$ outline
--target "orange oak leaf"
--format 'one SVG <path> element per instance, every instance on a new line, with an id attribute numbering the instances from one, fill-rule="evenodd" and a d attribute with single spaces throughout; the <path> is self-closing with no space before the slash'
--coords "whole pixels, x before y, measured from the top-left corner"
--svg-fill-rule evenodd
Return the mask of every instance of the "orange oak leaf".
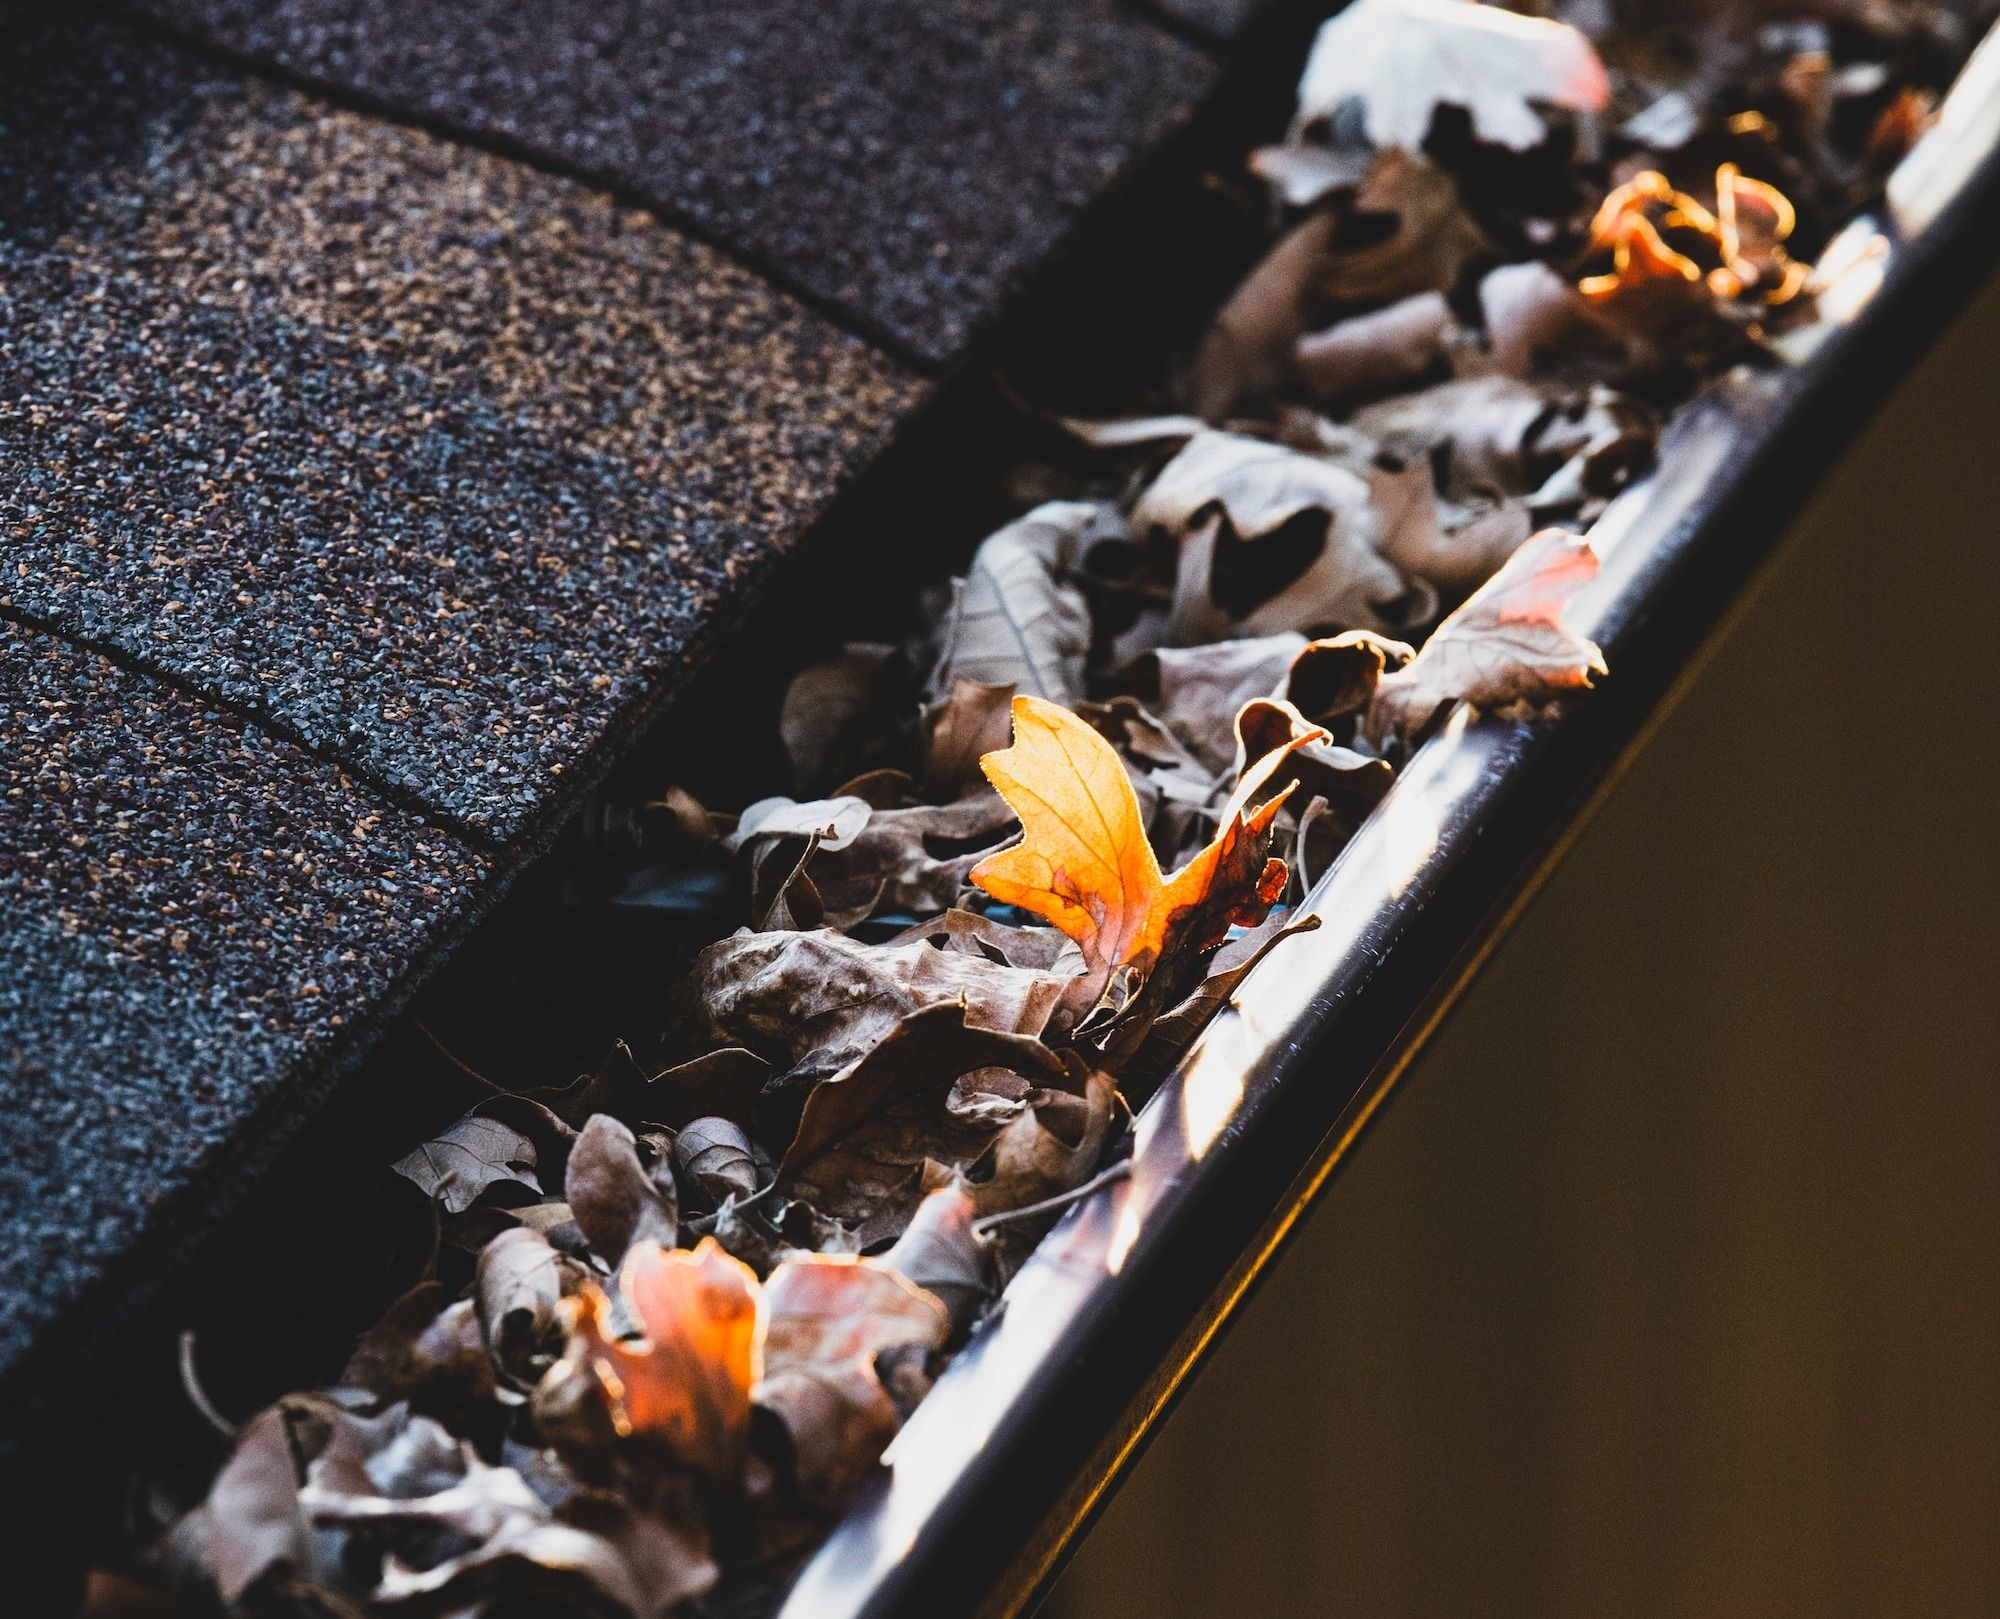
<path id="1" fill-rule="evenodd" d="M 1089 724 L 1058 705 L 1025 695 L 1013 700 L 1013 746 L 982 757 L 981 768 L 1023 823 L 1023 841 L 982 861 L 969 873 L 971 881 L 995 898 L 1043 917 L 1080 944 L 1096 975 L 1129 964 L 1147 969 L 1169 946 L 1197 950 L 1219 941 L 1234 919 L 1258 920 L 1283 887 L 1284 863 L 1265 859 L 1271 825 L 1287 794 L 1280 792 L 1253 810 L 1249 803 L 1294 748 L 1326 736 L 1315 729 L 1248 767 L 1223 811 L 1216 839 L 1170 877 L 1163 875 L 1145 832 L 1140 808 L 1119 754 Z"/>

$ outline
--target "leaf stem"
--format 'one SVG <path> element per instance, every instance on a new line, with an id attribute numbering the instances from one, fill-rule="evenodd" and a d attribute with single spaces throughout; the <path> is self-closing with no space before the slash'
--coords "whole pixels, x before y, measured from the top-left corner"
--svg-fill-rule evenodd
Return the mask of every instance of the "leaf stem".
<path id="1" fill-rule="evenodd" d="M 1084 1198 L 1104 1186 L 1128 1176 L 1131 1170 L 1130 1158 L 1120 1160 L 1086 1181 L 1068 1191 L 1032 1204 L 982 1217 L 972 1222 L 973 1232 L 982 1235 L 999 1226 L 1060 1210 Z"/>

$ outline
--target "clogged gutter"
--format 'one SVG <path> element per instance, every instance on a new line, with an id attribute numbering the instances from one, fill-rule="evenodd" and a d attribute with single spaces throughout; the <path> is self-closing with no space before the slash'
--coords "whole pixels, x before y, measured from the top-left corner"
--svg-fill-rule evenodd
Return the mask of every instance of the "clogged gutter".
<path id="1" fill-rule="evenodd" d="M 778 727 L 794 790 L 723 815 L 666 781 L 646 811 L 676 852 L 644 885 L 711 923 L 659 1018 L 588 1076 L 532 1094 L 497 1094 L 394 1166 L 433 1203 L 438 1260 L 362 1341 L 335 1387 L 290 1397 L 248 1422 L 204 1500 L 135 1537 L 93 1589 L 108 1603 L 148 1584 L 166 1612 L 660 1614 L 757 1605 L 813 1545 L 1064 1201 L 1117 1173 L 1131 1112 L 1249 971 L 1282 971 L 1290 916 L 1446 709 L 1584 701 L 1603 659 L 1562 624 L 1563 604 L 1596 570 L 1585 530 L 1610 497 L 1649 465 L 1662 421 L 1731 365 L 1776 365 L 1815 325 L 1816 257 L 1914 140 L 1991 8 L 1874 0 L 1739 8 L 1699 26 L 1586 0 L 1532 18 L 1460 0 L 1358 0 L 1321 31 L 1287 140 L 1250 157 L 1271 244 L 1191 354 L 1119 420 L 1059 421 L 1075 452 L 1018 478 L 1048 497 L 992 535 L 895 644 L 858 645 L 795 676 Z"/>

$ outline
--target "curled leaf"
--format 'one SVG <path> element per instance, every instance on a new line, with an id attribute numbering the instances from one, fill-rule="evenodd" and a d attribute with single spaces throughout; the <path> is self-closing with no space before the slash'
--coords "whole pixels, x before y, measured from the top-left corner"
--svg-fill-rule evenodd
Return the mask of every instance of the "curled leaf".
<path id="1" fill-rule="evenodd" d="M 880 1256 L 880 1261 L 944 1303 L 956 1328 L 963 1325 L 977 1308 L 997 1291 L 996 1265 L 990 1242 L 974 1227 L 977 1205 L 961 1184 L 953 1184 L 928 1193 L 897 1243 Z"/>
<path id="2" fill-rule="evenodd" d="M 1487 709 L 1542 701 L 1591 685 L 1591 677 L 1606 671 L 1597 645 L 1565 628 L 1560 618 L 1567 601 L 1596 575 L 1599 560 L 1586 539 L 1552 528 L 1535 536 L 1489 581 L 1441 624 L 1409 664 L 1380 678 L 1364 727 L 1374 739 L 1391 733 L 1413 738 L 1442 707 L 1459 699 Z"/>
<path id="3" fill-rule="evenodd" d="M 554 1248 L 542 1233 L 523 1226 L 503 1231 L 484 1246 L 479 1257 L 474 1288 L 478 1318 L 492 1362 L 503 1379 L 522 1390 L 531 1389 L 560 1351 L 563 1338 L 559 1303 L 582 1282 L 585 1272 L 582 1266 Z"/>
<path id="4" fill-rule="evenodd" d="M 1177 542 L 1179 552 L 1171 630 L 1173 641 L 1183 644 L 1312 628 L 1387 628 L 1408 588 L 1403 576 L 1375 549 L 1383 528 L 1367 480 L 1333 460 L 1231 433 L 1211 432 L 1191 440 L 1162 470 L 1132 506 L 1134 529 L 1163 531 Z"/>
<path id="5" fill-rule="evenodd" d="M 1383 309 L 1351 317 L 1324 330 L 1301 338 L 1294 351 L 1294 371 L 1302 385 L 1317 399 L 1335 399 L 1385 390 L 1420 378 L 1443 360 L 1445 340 L 1454 324 L 1449 305 L 1441 292 L 1428 290 L 1410 296 Z"/>
<path id="6" fill-rule="evenodd" d="M 429 1196 L 435 1197 L 447 1213 L 464 1213 L 492 1186 L 509 1183 L 523 1186 L 538 1194 L 542 1191 L 536 1175 L 537 1155 L 534 1143 L 526 1136 L 496 1119 L 473 1114 L 456 1121 L 447 1131 L 398 1160 L 392 1168 Z"/>
<path id="7" fill-rule="evenodd" d="M 581 1130 L 569 1159 L 564 1191 L 573 1216 L 594 1253 L 614 1270 L 634 1241 L 648 1240 L 670 1248 L 675 1244 L 678 1226 L 674 1184 L 670 1170 L 656 1160 L 651 1170 L 641 1159 L 638 1140 L 625 1124 L 607 1115 L 596 1115 Z"/>
<path id="8" fill-rule="evenodd" d="M 1439 104 L 1465 108 L 1479 139 L 1519 150 L 1537 145 L 1548 131 L 1536 106 L 1555 106 L 1582 112 L 1602 111 L 1611 90 L 1605 70 L 1589 40 L 1573 27 L 1466 0 L 1356 0 L 1321 27 L 1300 82 L 1295 138 L 1334 116 L 1345 101 L 1359 102 L 1367 138 L 1377 146 L 1421 150 Z"/>
<path id="9" fill-rule="evenodd" d="M 876 1356 L 905 1347 L 927 1352 L 941 1349 L 950 1331 L 949 1315 L 939 1300 L 884 1264 L 849 1256 L 806 1255 L 779 1264 L 764 1288 L 764 1377 L 755 1390 L 755 1401 L 778 1415 L 791 1438 L 797 1482 L 807 1499 L 830 1509 L 844 1502 L 900 1426 L 902 1414 L 877 1375 Z"/>
<path id="10" fill-rule="evenodd" d="M 713 1117 L 692 1120 L 676 1137 L 673 1150 L 676 1167 L 719 1205 L 732 1197 L 745 1198 L 757 1192 L 761 1178 L 756 1146 L 740 1123 L 725 1118 Z"/>
<path id="11" fill-rule="evenodd" d="M 1082 692 L 1083 666 L 1092 633 L 1088 605 L 1073 578 L 1080 569 L 1088 536 L 1108 518 L 1104 509 L 1085 502 L 1047 502 L 995 533 L 980 545 L 946 626 L 931 690 L 938 695 L 948 694 L 959 680 L 1006 686 L 1067 702 Z"/>
<path id="12" fill-rule="evenodd" d="M 1069 975 L 1007 965 L 980 955 L 934 948 L 920 938 L 893 945 L 865 945 L 839 932 L 823 929 L 807 932 L 739 933 L 702 951 L 682 989 L 681 1038 L 695 1048 L 722 1045 L 747 1048 L 782 1065 L 781 1077 L 793 1084 L 836 1074 L 878 1043 L 909 1013 L 923 1006 L 963 999 L 972 1024 L 1032 1035 L 1046 1027 L 1062 996 Z"/>
<path id="13" fill-rule="evenodd" d="M 781 1180 L 856 1128 L 868 1116 L 902 1096 L 923 1088 L 940 1088 L 978 1068 L 1001 1068 L 1028 1078 L 1060 1084 L 1065 1072 L 1055 1052 L 1035 1038 L 967 1025 L 964 1005 L 950 1002 L 910 1013 L 884 1040 L 847 1069 L 815 1086 L 805 1101 L 798 1129 L 777 1171 Z"/>

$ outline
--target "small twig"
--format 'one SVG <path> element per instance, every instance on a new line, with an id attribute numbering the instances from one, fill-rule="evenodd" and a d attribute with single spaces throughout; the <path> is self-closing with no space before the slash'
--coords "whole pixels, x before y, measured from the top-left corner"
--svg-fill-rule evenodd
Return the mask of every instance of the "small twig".
<path id="1" fill-rule="evenodd" d="M 505 1095 L 512 1094 L 507 1088 L 492 1081 L 465 1062 L 450 1050 L 426 1024 L 419 1020 L 412 1020 L 417 1029 L 449 1063 L 474 1081 L 498 1094 Z"/>
<path id="2" fill-rule="evenodd" d="M 226 1418 L 213 1403 L 200 1382 L 195 1360 L 196 1334 L 193 1329 L 184 1329 L 179 1338 L 179 1370 L 184 1392 L 197 1413 L 220 1435 L 233 1443 L 239 1436 L 240 1426 Z"/>
<path id="3" fill-rule="evenodd" d="M 1032 1204 L 982 1217 L 972 1222 L 973 1232 L 982 1235 L 999 1226 L 1060 1210 L 1086 1197 L 1100 1188 L 1129 1175 L 1131 1170 L 1130 1158 L 1120 1160 L 1087 1181 L 1066 1192 Z"/>

